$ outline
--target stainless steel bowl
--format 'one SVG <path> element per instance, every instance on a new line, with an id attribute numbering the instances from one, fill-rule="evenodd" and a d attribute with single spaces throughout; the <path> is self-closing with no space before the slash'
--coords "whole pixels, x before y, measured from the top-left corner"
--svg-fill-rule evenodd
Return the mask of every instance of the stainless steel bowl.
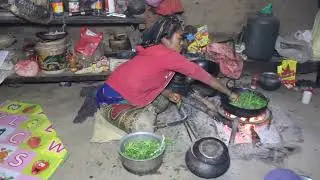
<path id="1" fill-rule="evenodd" d="M 132 173 L 141 175 L 146 174 L 152 173 L 159 169 L 162 163 L 165 150 L 164 146 L 160 151 L 159 155 L 155 156 L 150 159 L 142 160 L 135 160 L 125 156 L 123 152 L 124 152 L 124 150 L 125 144 L 133 140 L 156 140 L 160 142 L 158 143 L 162 143 L 163 138 L 153 133 L 145 132 L 135 132 L 137 133 L 132 133 L 125 136 L 121 138 L 120 143 L 118 150 L 123 167 Z"/>

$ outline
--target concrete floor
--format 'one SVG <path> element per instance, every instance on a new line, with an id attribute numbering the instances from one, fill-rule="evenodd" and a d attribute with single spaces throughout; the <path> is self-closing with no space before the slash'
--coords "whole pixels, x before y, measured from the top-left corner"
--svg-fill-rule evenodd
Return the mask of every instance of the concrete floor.
<path id="1" fill-rule="evenodd" d="M 80 88 L 87 84 L 74 84 L 70 87 L 61 87 L 57 84 L 39 84 L 37 85 L 23 85 L 19 87 L 9 87 L 4 85 L 0 86 L 0 102 L 7 99 L 14 100 L 28 101 L 41 104 L 56 130 L 59 134 L 70 154 L 69 158 L 53 177 L 52 180 L 66 180 L 75 179 L 84 180 L 88 179 L 105 180 L 123 180 L 127 179 L 134 180 L 193 180 L 198 179 L 187 170 L 184 164 L 184 151 L 175 152 L 168 157 L 174 157 L 174 159 L 167 158 L 157 174 L 150 176 L 136 176 L 129 173 L 122 168 L 116 152 L 117 142 L 106 144 L 93 144 L 89 143 L 93 126 L 93 122 L 91 119 L 82 124 L 78 125 L 73 124 L 72 121 L 83 102 L 79 95 Z M 296 92 L 292 92 L 284 89 L 271 93 L 272 97 L 271 100 L 295 113 L 302 118 L 296 118 L 295 123 L 303 129 L 304 140 L 301 152 L 294 155 L 285 160 L 285 165 L 277 165 L 292 169 L 299 173 L 313 177 L 313 179 L 320 179 L 320 173 L 319 169 L 320 165 L 320 146 L 318 137 L 320 137 L 320 122 L 319 117 L 320 95 L 314 95 L 311 105 L 302 105 L 300 102 L 300 93 Z M 225 180 L 235 180 L 250 179 L 254 180 L 263 179 L 264 175 L 270 170 L 276 167 L 275 165 L 266 164 L 260 161 L 252 160 L 248 161 L 238 160 L 232 160 L 230 169 L 226 174 L 218 179 Z"/>

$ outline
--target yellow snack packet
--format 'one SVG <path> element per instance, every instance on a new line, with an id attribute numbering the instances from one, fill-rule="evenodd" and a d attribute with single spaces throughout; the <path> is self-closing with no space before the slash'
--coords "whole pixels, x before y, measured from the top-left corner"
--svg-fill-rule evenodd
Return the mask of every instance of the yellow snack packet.
<path id="1" fill-rule="evenodd" d="M 208 34 L 208 29 L 207 25 L 206 25 L 199 27 L 197 32 L 195 36 L 195 40 L 188 46 L 188 52 L 193 53 L 201 52 L 203 48 L 207 46 L 210 42 L 209 33 Z"/>
<path id="2" fill-rule="evenodd" d="M 277 67 L 277 71 L 278 75 L 280 78 L 283 84 L 284 85 L 289 89 L 295 87 L 296 83 L 296 77 L 297 61 L 295 60 L 289 59 L 285 59 L 287 60 L 283 60 L 281 65 Z"/>

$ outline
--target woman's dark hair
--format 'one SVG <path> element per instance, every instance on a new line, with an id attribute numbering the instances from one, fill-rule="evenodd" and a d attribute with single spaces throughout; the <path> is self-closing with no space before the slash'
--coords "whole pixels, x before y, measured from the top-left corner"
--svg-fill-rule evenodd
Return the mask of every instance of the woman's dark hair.
<path id="1" fill-rule="evenodd" d="M 141 45 L 144 47 L 149 47 L 160 43 L 162 38 L 165 38 L 170 39 L 173 35 L 174 33 L 179 31 L 183 29 L 183 22 L 176 16 L 170 16 L 166 17 L 163 17 L 156 21 L 150 28 L 143 32 Z"/>

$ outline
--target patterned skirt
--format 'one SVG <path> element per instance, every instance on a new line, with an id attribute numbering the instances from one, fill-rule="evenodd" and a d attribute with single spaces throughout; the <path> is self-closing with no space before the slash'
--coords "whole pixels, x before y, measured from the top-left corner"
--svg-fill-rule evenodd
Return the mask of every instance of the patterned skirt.
<path id="1" fill-rule="evenodd" d="M 151 104 L 145 107 L 139 107 L 128 104 L 101 104 L 100 109 L 104 118 L 109 122 L 119 128 L 128 133 L 140 131 L 154 132 L 154 125 L 156 120 L 157 114 L 158 114 L 166 110 L 169 104 L 169 100 L 165 97 L 160 94 Z"/>

